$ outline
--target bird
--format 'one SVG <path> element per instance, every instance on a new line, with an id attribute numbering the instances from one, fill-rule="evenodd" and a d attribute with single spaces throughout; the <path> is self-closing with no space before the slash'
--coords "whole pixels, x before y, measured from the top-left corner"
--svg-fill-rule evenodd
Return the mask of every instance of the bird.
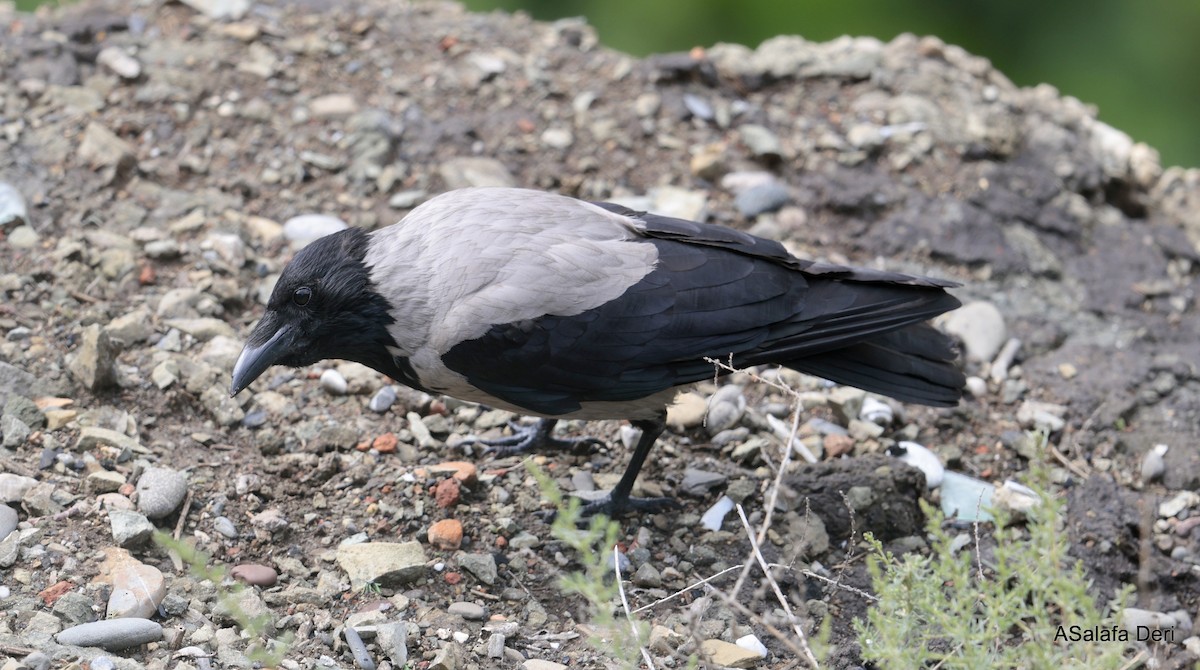
<path id="1" fill-rule="evenodd" d="M 737 368 L 774 364 L 911 403 L 940 407 L 956 406 L 965 383 L 955 342 L 928 321 L 960 306 L 953 281 L 797 258 L 780 243 L 728 227 L 637 211 L 621 205 L 520 188 L 474 187 L 447 191 L 417 206 L 397 223 L 371 231 L 351 227 L 315 240 L 296 253 L 281 273 L 232 370 L 231 396 L 239 393 L 273 365 L 301 367 L 327 359 L 354 360 L 412 388 L 541 418 L 490 445 L 511 450 L 575 447 L 582 440 L 554 437 L 553 430 L 559 419 L 626 420 L 642 431 L 629 462 L 614 489 L 584 506 L 584 514 L 657 513 L 678 505 L 671 497 L 632 497 L 634 481 L 665 427 L 666 409 L 681 387 L 722 374 L 714 358 Z"/>

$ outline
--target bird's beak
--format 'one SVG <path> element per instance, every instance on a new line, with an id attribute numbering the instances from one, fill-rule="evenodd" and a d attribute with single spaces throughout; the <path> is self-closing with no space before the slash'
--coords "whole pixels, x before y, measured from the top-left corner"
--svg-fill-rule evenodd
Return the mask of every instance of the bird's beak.
<path id="1" fill-rule="evenodd" d="M 250 340 L 245 346 L 235 364 L 232 375 L 231 396 L 235 396 L 256 379 L 268 368 L 277 362 L 285 353 L 292 340 L 293 326 L 286 324 L 281 325 L 270 338 L 260 345 L 252 344 L 258 329 L 264 325 L 261 321 L 259 326 L 251 336 Z"/>

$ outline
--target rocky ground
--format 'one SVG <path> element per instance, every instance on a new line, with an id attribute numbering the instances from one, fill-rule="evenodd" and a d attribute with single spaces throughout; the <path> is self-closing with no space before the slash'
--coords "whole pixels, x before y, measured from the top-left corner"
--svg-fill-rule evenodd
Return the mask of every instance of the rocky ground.
<path id="1" fill-rule="evenodd" d="M 932 38 L 844 39 L 821 45 L 782 37 L 754 49 L 729 45 L 638 60 L 603 49 L 585 24 L 467 13 L 451 4 L 191 1 L 187 4 L 98 0 L 31 16 L 0 7 L 0 466 L 0 654 L 14 667 L 169 668 L 250 667 L 248 634 L 219 594 L 226 583 L 147 540 L 154 527 L 174 534 L 253 586 L 236 597 L 242 610 L 265 616 L 265 638 L 292 637 L 281 667 L 604 668 L 606 653 L 586 644 L 590 618 L 584 600 L 561 593 L 556 578 L 582 566 L 537 514 L 548 505 L 518 459 L 493 460 L 462 441 L 469 435 L 500 435 L 510 415 L 407 391 L 360 367 L 336 364 L 273 373 L 236 399 L 228 398 L 229 369 L 279 270 L 302 241 L 340 226 L 387 226 L 431 194 L 470 184 L 517 184 L 731 225 L 782 240 L 803 256 L 953 277 L 967 306 L 942 325 L 963 339 L 971 395 L 954 411 L 899 406 L 784 374 L 800 390 L 798 400 L 739 374 L 722 388 L 702 386 L 673 409 L 673 427 L 643 475 L 643 489 L 682 497 L 684 513 L 622 521 L 626 589 L 634 607 L 685 592 L 638 615 L 655 626 L 650 652 L 666 668 L 673 650 L 702 642 L 723 664 L 792 669 L 802 662 L 763 625 L 788 626 L 757 572 L 738 595 L 752 618 L 692 584 L 747 561 L 749 543 L 733 513 L 716 532 L 702 530 L 699 517 L 724 495 L 742 504 L 758 523 L 780 461 L 779 420 L 798 402 L 806 411 L 800 439 L 822 462 L 788 466 L 765 555 L 807 629 L 832 616 L 831 668 L 861 663 L 848 622 L 868 607 L 863 596 L 800 575 L 801 568 L 859 587 L 868 585 L 857 533 L 870 530 L 899 550 L 923 547 L 922 475 L 881 453 L 900 439 L 926 444 L 950 469 L 988 481 L 1022 480 L 1030 459 L 1049 461 L 1068 506 L 1072 553 L 1083 560 L 1098 598 L 1135 584 L 1135 603 L 1175 630 L 1174 642 L 1143 648 L 1154 667 L 1191 667 L 1200 651 L 1190 626 L 1200 604 L 1200 322 L 1196 302 L 1200 253 L 1200 172 L 1160 168 L 1155 151 L 1094 119 L 1094 110 L 1045 86 L 1018 89 L 986 61 Z M 609 486 L 624 466 L 629 431 L 615 422 L 566 427 L 610 442 L 594 453 L 537 457 L 565 491 Z M 766 644 L 767 658 L 747 653 L 728 643 L 751 634 Z M 1021 437 L 1032 427 L 1051 433 L 1044 453 Z M 733 572 L 712 582 L 729 590 Z"/>

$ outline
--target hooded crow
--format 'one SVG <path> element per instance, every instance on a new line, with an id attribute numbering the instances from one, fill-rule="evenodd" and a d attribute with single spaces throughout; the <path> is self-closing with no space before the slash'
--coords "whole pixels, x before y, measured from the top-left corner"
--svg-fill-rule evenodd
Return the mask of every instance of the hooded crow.
<path id="1" fill-rule="evenodd" d="M 623 477 L 607 496 L 584 507 L 587 513 L 662 510 L 674 504 L 669 498 L 631 498 L 634 480 L 665 425 L 665 409 L 680 386 L 715 376 L 711 357 L 739 367 L 776 364 L 908 402 L 943 407 L 958 403 L 964 383 L 953 342 L 924 321 L 961 305 L 945 289 L 958 284 L 937 279 L 803 260 L 790 255 L 781 244 L 724 227 L 638 212 L 613 204 L 588 202 L 544 192 L 506 188 L 473 188 L 447 192 L 417 207 L 399 223 L 372 232 L 351 228 L 322 238 L 301 249 L 283 271 L 234 368 L 231 393 L 237 394 L 272 365 L 302 366 L 333 358 L 357 361 L 413 388 L 544 418 L 536 426 L 503 442 L 511 448 L 568 444 L 550 435 L 556 419 L 626 419 L 643 432 Z"/>

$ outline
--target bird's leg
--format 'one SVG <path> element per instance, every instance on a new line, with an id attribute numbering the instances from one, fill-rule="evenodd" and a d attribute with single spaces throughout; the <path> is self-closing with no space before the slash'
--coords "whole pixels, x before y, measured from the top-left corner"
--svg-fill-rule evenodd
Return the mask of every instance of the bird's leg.
<path id="1" fill-rule="evenodd" d="M 610 518 L 619 516 L 626 512 L 633 511 L 656 513 L 679 508 L 680 504 L 672 498 L 663 497 L 649 498 L 637 498 L 630 495 L 638 474 L 657 439 L 665 429 L 665 416 L 660 416 L 654 419 L 632 421 L 633 425 L 641 430 L 642 434 L 627 468 L 615 487 L 606 496 L 583 505 L 582 515 L 604 514 Z"/>
<path id="2" fill-rule="evenodd" d="M 555 438 L 552 433 L 558 419 L 542 418 L 534 426 L 527 426 L 512 422 L 508 423 L 513 435 L 487 440 L 470 438 L 462 443 L 479 443 L 485 445 L 487 452 L 500 456 L 508 456 L 533 451 L 563 451 L 574 452 L 604 443 L 600 440 L 588 437 L 580 438 Z"/>

